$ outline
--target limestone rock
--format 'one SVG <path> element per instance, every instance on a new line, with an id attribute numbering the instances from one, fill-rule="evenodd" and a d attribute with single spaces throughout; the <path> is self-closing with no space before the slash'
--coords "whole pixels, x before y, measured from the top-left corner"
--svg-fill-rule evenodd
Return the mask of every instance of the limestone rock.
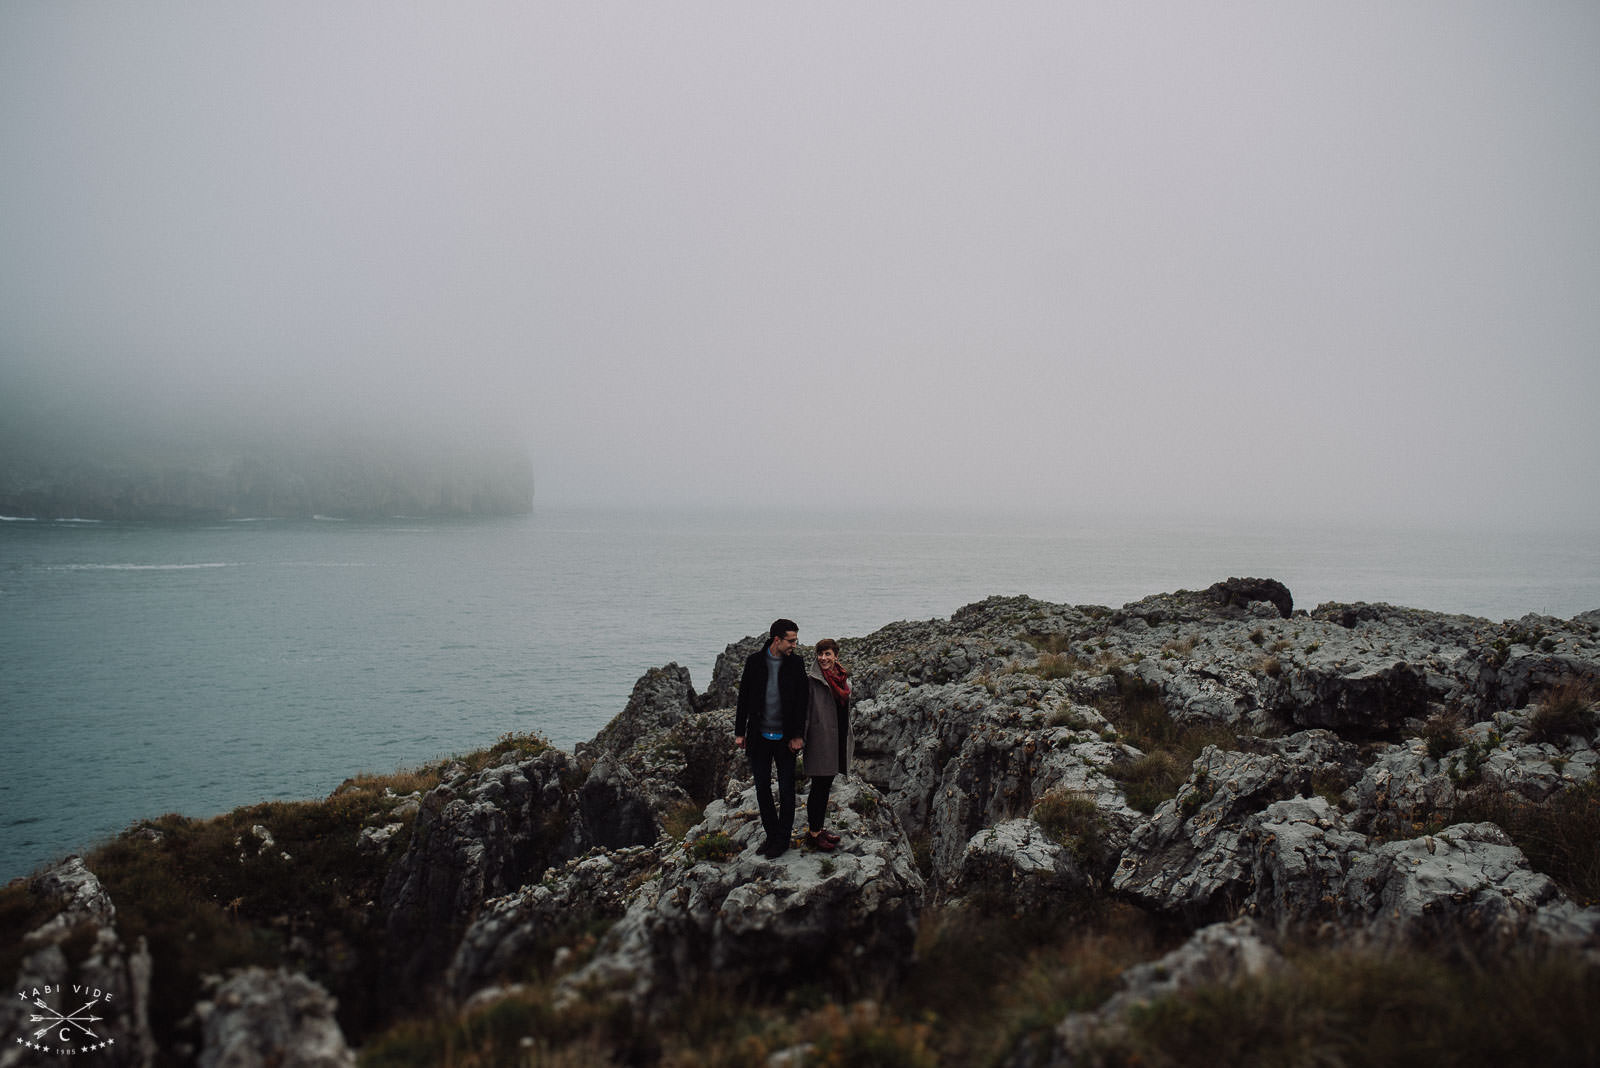
<path id="1" fill-rule="evenodd" d="M 1282 720 L 1303 728 L 1324 728 L 1352 732 L 1365 736 L 1390 734 L 1408 718 L 1419 718 L 1427 714 L 1430 693 L 1425 674 L 1404 660 L 1380 658 L 1368 662 L 1307 665 L 1283 674 L 1275 685 L 1266 687 L 1263 702 L 1268 710 Z"/>
<path id="2" fill-rule="evenodd" d="M 1160 805 L 1150 820 L 1134 831 L 1113 878 L 1113 887 L 1150 906 L 1195 917 L 1214 916 L 1250 893 L 1252 878 L 1245 832 L 1247 819 L 1277 801 L 1314 794 L 1313 780 L 1319 770 L 1341 767 L 1352 749 L 1327 732 L 1311 731 L 1272 743 L 1261 753 L 1230 752 L 1208 747 L 1196 760 L 1190 777 L 1176 797 Z"/>
<path id="3" fill-rule="evenodd" d="M 755 855 L 763 837 L 752 788 L 708 807 L 704 822 L 689 832 L 684 845 L 662 861 L 660 878 L 643 882 L 622 919 L 607 933 L 590 963 L 561 981 L 563 998 L 617 996 L 650 1013 L 687 988 L 713 984 L 775 997 L 799 984 L 814 982 L 849 992 L 897 977 L 909 965 L 925 887 L 894 813 L 871 789 L 849 780 L 835 787 L 833 825 L 844 840 L 834 853 L 813 853 L 794 849 L 773 861 Z"/>
<path id="4" fill-rule="evenodd" d="M 1126 605 L 1118 614 L 1119 619 L 1137 617 L 1152 625 L 1169 622 L 1191 623 L 1219 619 L 1255 618 L 1261 616 L 1250 605 L 1261 603 L 1271 605 L 1275 615 L 1287 619 L 1293 614 L 1293 598 L 1287 587 L 1273 579 L 1231 578 L 1199 592 L 1187 591 L 1154 595 Z"/>
<path id="5" fill-rule="evenodd" d="M 89 1054 L 99 1063 L 122 1067 L 152 1065 L 156 1051 L 148 1017 L 152 962 L 143 938 L 130 950 L 115 929 L 116 907 L 102 885 L 79 856 L 72 856 L 34 876 L 27 884 L 28 893 L 56 910 L 50 918 L 22 937 L 20 966 L 0 1010 L 0 1028 L 7 1040 L 0 1048 L 0 1068 L 34 1063 L 54 1055 Z M 75 1021 L 51 1026 L 52 1018 L 75 1017 Z"/>
<path id="6" fill-rule="evenodd" d="M 586 751 L 620 756 L 626 753 L 646 734 L 669 727 L 699 710 L 699 703 L 688 671 L 674 662 L 663 667 L 651 669 L 637 680 L 625 708 L 604 727 L 589 744 L 579 747 L 578 754 L 582 759 Z"/>
<path id="7" fill-rule="evenodd" d="M 1371 916 L 1373 930 L 1395 936 L 1476 936 L 1507 945 L 1540 925 L 1535 921 L 1539 913 L 1550 905 L 1562 910 L 1586 949 L 1600 948 L 1600 910 L 1590 910 L 1586 921 L 1562 907 L 1566 902 L 1550 877 L 1532 870 L 1522 852 L 1494 824 L 1460 824 L 1421 838 L 1380 844 L 1365 856 L 1357 857 L 1350 870 L 1349 898 L 1353 906 Z"/>
<path id="8" fill-rule="evenodd" d="M 749 657 L 763 648 L 768 640 L 765 635 L 753 635 L 729 644 L 715 661 L 710 687 L 700 699 L 700 708 L 732 709 L 736 707 L 738 691 L 745 663 Z"/>
<path id="9" fill-rule="evenodd" d="M 578 775 L 570 757 L 558 750 L 546 750 L 529 759 L 514 759 L 473 776 L 462 773 L 425 794 L 407 852 L 391 867 L 382 890 L 389 938 L 399 964 L 401 981 L 415 985 L 430 977 L 448 961 L 464 925 L 485 899 L 513 891 L 551 866 L 588 848 L 573 838 L 575 804 L 568 783 Z"/>
<path id="10" fill-rule="evenodd" d="M 562 933 L 621 918 L 638 882 L 653 875 L 665 852 L 666 841 L 653 845 L 614 850 L 598 849 L 573 860 L 538 883 L 527 884 L 511 894 L 487 901 L 461 940 L 448 973 L 446 983 L 459 1001 L 496 982 L 521 978 L 530 973 L 552 967 L 548 946 Z"/>
<path id="11" fill-rule="evenodd" d="M 1071 1014 L 1060 1023 L 1043 1049 L 1021 1049 L 1010 1063 L 1029 1068 L 1069 1068 L 1074 1065 L 1096 1063 L 1091 1054 L 1096 1043 L 1113 1039 L 1128 1029 L 1130 1013 L 1155 1001 L 1203 985 L 1226 983 L 1273 972 L 1284 962 L 1269 932 L 1248 917 L 1199 928 L 1185 944 L 1157 960 L 1131 967 L 1123 974 L 1121 990 L 1097 1010 Z"/>
<path id="12" fill-rule="evenodd" d="M 952 892 L 961 899 L 978 893 L 985 902 L 1004 901 L 1013 913 L 1028 914 L 1044 911 L 1093 886 L 1090 874 L 1068 848 L 1053 840 L 1035 820 L 1024 818 L 1003 821 L 974 835 L 968 843 L 953 882 Z"/>
<path id="13" fill-rule="evenodd" d="M 318 984 L 298 973 L 251 968 L 237 972 L 195 1008 L 202 1025 L 203 1043 L 197 1062 L 200 1068 L 352 1068 L 357 1063 L 334 1016 L 336 1001 Z"/>

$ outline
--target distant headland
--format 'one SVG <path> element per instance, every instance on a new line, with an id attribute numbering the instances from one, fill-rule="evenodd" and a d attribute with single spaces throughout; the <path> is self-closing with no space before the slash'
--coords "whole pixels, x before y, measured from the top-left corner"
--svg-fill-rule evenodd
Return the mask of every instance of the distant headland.
<path id="1" fill-rule="evenodd" d="M 532 508 L 533 474 L 528 451 L 514 444 L 477 440 L 469 431 L 458 440 L 365 434 L 330 434 L 300 440 L 203 442 L 144 440 L 117 443 L 114 447 L 32 443 L 9 449 L 0 464 L 0 514 L 41 519 L 88 519 L 176 522 L 247 518 L 308 518 L 314 516 L 369 519 L 397 516 L 490 516 L 527 514 Z"/>

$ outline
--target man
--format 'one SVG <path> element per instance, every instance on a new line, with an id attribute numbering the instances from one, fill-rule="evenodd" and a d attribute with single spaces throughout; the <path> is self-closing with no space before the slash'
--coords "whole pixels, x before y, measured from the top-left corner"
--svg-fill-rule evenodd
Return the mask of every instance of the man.
<path id="1" fill-rule="evenodd" d="M 765 647 L 747 659 L 740 682 L 735 721 L 735 745 L 746 752 L 754 780 L 766 840 L 758 852 L 764 857 L 774 859 L 789 849 L 796 806 L 795 778 L 797 755 L 803 747 L 809 707 L 809 685 L 803 659 L 794 652 L 798 641 L 798 625 L 789 619 L 777 619 L 771 626 Z M 772 797 L 770 776 L 774 765 L 777 770 L 779 793 L 776 808 Z"/>

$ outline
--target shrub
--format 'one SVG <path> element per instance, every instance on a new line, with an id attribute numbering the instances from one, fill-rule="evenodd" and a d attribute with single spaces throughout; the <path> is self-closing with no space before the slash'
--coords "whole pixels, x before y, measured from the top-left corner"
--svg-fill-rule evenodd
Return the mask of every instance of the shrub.
<path id="1" fill-rule="evenodd" d="M 936 1068 L 938 1061 L 929 1043 L 929 1026 L 924 1023 L 909 1023 L 882 1011 L 873 1002 L 861 1002 L 845 1010 L 830 1004 L 810 1016 L 805 1031 L 813 1037 L 813 1048 L 805 1064 L 837 1068 Z"/>
<path id="2" fill-rule="evenodd" d="M 36 895 L 29 890 L 26 880 L 18 879 L 0 888 L 0 974 L 8 981 L 17 975 L 24 953 L 23 938 L 56 915 L 58 911 L 57 903 Z"/>
<path id="3" fill-rule="evenodd" d="M 1515 794 L 1483 789 L 1468 794 L 1457 808 L 1456 818 L 1465 822 L 1494 822 L 1510 836 L 1534 867 L 1552 877 L 1568 896 L 1583 906 L 1600 905 L 1600 783 L 1592 782 L 1562 791 L 1540 803 L 1531 802 Z"/>
<path id="4" fill-rule="evenodd" d="M 1030 634 L 1026 633 L 1018 635 L 1018 639 L 1027 643 L 1036 649 L 1040 654 L 1060 654 L 1065 652 L 1069 649 L 1072 636 L 1059 632 L 1044 634 Z"/>
<path id="5" fill-rule="evenodd" d="M 1078 657 L 1069 653 L 1042 653 L 1036 665 L 1027 671 L 1045 680 L 1068 678 L 1084 670 L 1086 666 Z"/>
<path id="6" fill-rule="evenodd" d="M 704 808 L 692 801 L 684 801 L 673 806 L 663 815 L 663 831 L 675 840 L 681 841 L 688 832 L 702 820 Z"/>
<path id="7" fill-rule="evenodd" d="M 1283 970 L 1227 983 L 1195 987 L 1133 1011 L 1127 1034 L 1105 1037 L 1086 1063 L 1188 1065 L 1245 1064 L 1398 1066 L 1420 1064 L 1594 1064 L 1600 1056 L 1600 1032 L 1581 1023 L 1600 1000 L 1600 973 L 1573 954 L 1527 955 L 1497 962 L 1460 961 L 1419 950 L 1389 953 L 1354 950 L 1327 950 L 1292 956 Z"/>
<path id="8" fill-rule="evenodd" d="M 1160 659 L 1175 659 L 1186 658 L 1191 655 L 1198 642 L 1198 636 L 1190 635 L 1182 639 L 1170 639 L 1162 645 L 1160 652 Z"/>
<path id="9" fill-rule="evenodd" d="M 1059 706 L 1047 717 L 1046 725 L 1053 728 L 1066 727 L 1075 730 L 1087 729 L 1088 725 L 1081 715 L 1073 711 L 1069 705 L 1064 704 Z"/>
<path id="10" fill-rule="evenodd" d="M 1428 756 L 1438 761 L 1452 751 L 1461 747 L 1462 743 L 1460 718 L 1450 713 L 1438 713 L 1425 720 L 1421 736 L 1426 740 Z"/>
<path id="11" fill-rule="evenodd" d="M 1163 802 L 1175 796 L 1179 788 L 1187 779 L 1191 765 L 1182 762 L 1170 751 L 1159 750 L 1146 754 L 1128 763 L 1115 766 L 1108 771 L 1123 787 L 1127 802 L 1131 807 L 1146 813 L 1152 812 Z"/>
<path id="12" fill-rule="evenodd" d="M 1055 790 L 1044 795 L 1034 807 L 1032 817 L 1053 840 L 1069 849 L 1080 861 L 1099 865 L 1107 859 L 1106 822 L 1092 798 L 1080 792 L 1068 790 Z"/>
<path id="13" fill-rule="evenodd" d="M 1228 728 L 1209 725 L 1195 726 L 1181 725 L 1174 721 L 1162 702 L 1159 689 L 1136 676 L 1118 671 L 1119 697 L 1102 709 L 1121 732 L 1125 743 L 1144 751 L 1144 755 L 1131 761 L 1113 766 L 1108 773 L 1122 784 L 1130 806 L 1146 812 L 1152 811 L 1163 801 L 1173 797 L 1188 775 L 1194 760 L 1207 745 L 1234 747 L 1237 743 L 1237 735 Z"/>
<path id="14" fill-rule="evenodd" d="M 725 832 L 717 831 L 702 835 L 688 844 L 688 852 L 695 862 L 724 862 L 738 855 L 740 848 Z"/>
<path id="15" fill-rule="evenodd" d="M 916 950 L 917 966 L 889 1003 L 905 1014 L 916 1014 L 930 1020 L 942 1065 L 1004 1064 L 1023 1035 L 1049 1033 L 1068 1012 L 1094 1008 L 1115 992 L 1122 969 L 1171 947 L 1157 943 L 1157 927 L 1146 913 L 1130 906 L 1105 900 L 1075 899 L 1049 914 L 1014 918 L 1009 909 L 951 906 L 930 908 L 922 914 Z"/>
<path id="16" fill-rule="evenodd" d="M 634 1019 L 623 1003 L 604 998 L 585 999 L 556 1012 L 544 986 L 525 986 L 486 1006 L 464 1014 L 447 1008 L 436 1015 L 406 1020 L 377 1037 L 362 1050 L 360 1061 L 364 1068 L 430 1068 L 441 1064 L 459 1068 L 494 1068 L 501 1065 L 527 1065 L 542 1068 L 572 1068 L 654 1062 L 660 1055 L 660 1038 Z"/>
<path id="17" fill-rule="evenodd" d="M 1560 744 L 1572 735 L 1588 736 L 1593 729 L 1594 721 L 1593 705 L 1596 699 L 1595 688 L 1585 682 L 1567 681 L 1546 692 L 1543 702 L 1533 711 L 1530 721 L 1530 736 L 1534 741 Z"/>

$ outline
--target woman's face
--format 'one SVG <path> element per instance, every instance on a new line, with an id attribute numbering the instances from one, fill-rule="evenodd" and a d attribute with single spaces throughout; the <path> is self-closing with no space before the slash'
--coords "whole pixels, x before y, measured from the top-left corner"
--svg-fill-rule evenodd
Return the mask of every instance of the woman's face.
<path id="1" fill-rule="evenodd" d="M 838 657 L 836 651 L 829 649 L 816 652 L 816 657 L 820 667 L 824 669 L 830 668 L 836 664 Z"/>

